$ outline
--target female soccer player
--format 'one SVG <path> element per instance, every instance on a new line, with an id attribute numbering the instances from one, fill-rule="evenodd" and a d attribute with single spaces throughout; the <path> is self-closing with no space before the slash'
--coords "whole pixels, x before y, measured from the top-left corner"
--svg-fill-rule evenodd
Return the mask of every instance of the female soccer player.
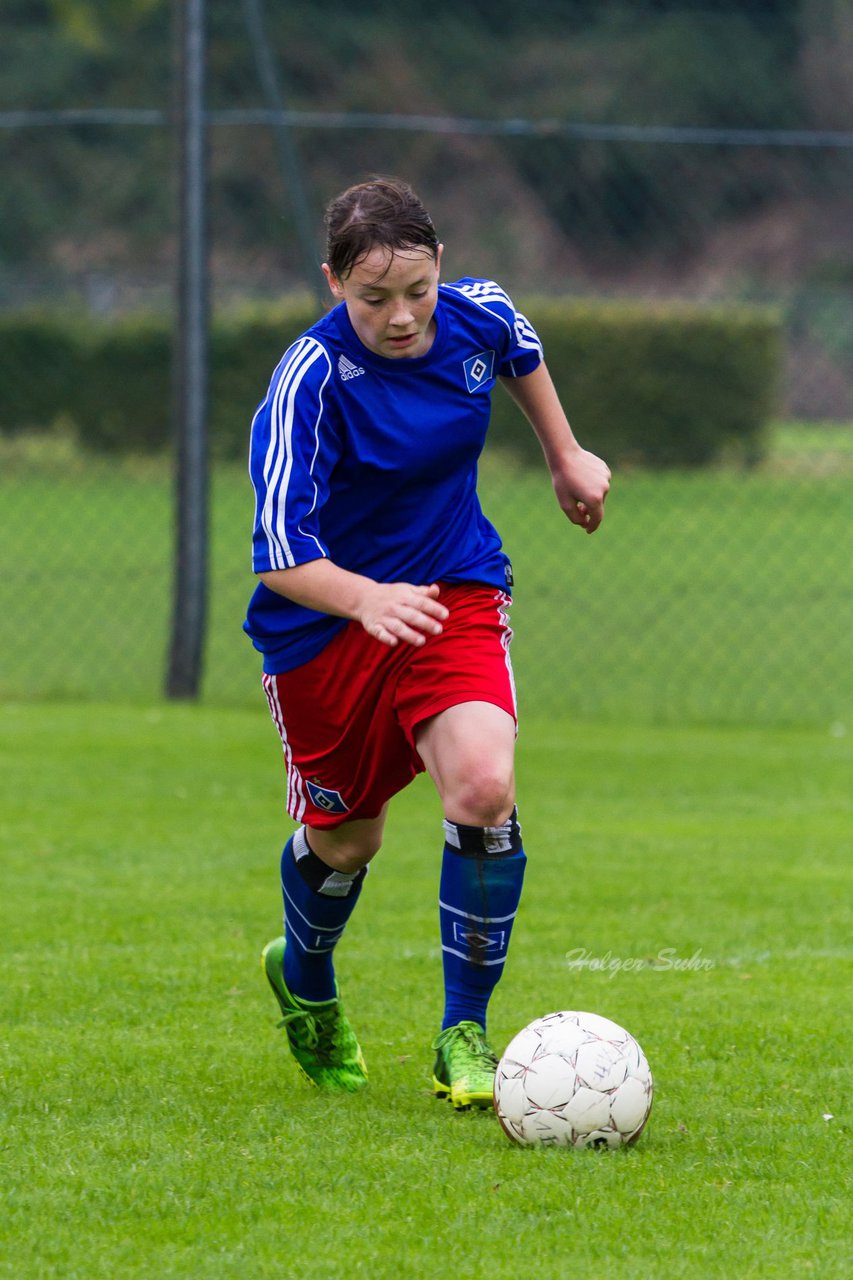
<path id="1" fill-rule="evenodd" d="M 323 270 L 337 305 L 286 350 L 253 421 L 250 470 L 256 496 L 253 567 L 261 580 L 250 602 L 245 629 L 263 656 L 265 692 L 286 756 L 288 814 L 299 824 L 280 860 L 286 935 L 266 945 L 262 963 L 282 1012 L 290 1048 L 303 1074 L 320 1087 L 355 1091 L 368 1081 L 361 1049 L 341 1005 L 332 956 L 360 894 L 368 864 L 380 847 L 390 798 L 426 769 L 436 787 L 445 813 L 439 906 L 445 999 L 443 1026 L 435 1041 L 434 1092 L 458 1108 L 491 1105 L 496 1058 L 486 1039 L 486 1007 L 504 965 L 526 865 L 513 790 L 516 707 L 509 653 L 511 568 L 496 531 L 481 511 L 476 491 L 477 463 L 487 435 L 491 391 L 499 379 L 526 416 L 540 440 L 560 505 L 571 522 L 592 534 L 601 523 L 610 475 L 606 465 L 576 442 L 548 374 L 537 334 L 495 282 L 467 278 L 440 285 L 441 246 L 426 209 L 407 183 L 378 177 L 345 190 L 327 208 L 328 254 Z"/>

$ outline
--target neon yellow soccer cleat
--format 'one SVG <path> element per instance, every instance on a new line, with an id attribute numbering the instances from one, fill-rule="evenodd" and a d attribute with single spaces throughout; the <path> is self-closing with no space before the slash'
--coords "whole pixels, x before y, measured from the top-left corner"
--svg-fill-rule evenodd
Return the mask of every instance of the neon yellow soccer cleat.
<path id="1" fill-rule="evenodd" d="M 464 1021 L 442 1031 L 432 1045 L 437 1054 L 433 1077 L 433 1091 L 438 1098 L 449 1098 L 455 1109 L 480 1108 L 484 1109 L 493 1107 L 494 1081 L 498 1060 L 486 1039 L 483 1027 L 472 1021 Z"/>
<path id="2" fill-rule="evenodd" d="M 282 1012 L 282 1020 L 278 1025 L 286 1031 L 289 1047 L 300 1071 L 311 1084 L 323 1089 L 353 1092 L 366 1086 L 368 1077 L 362 1052 L 339 999 L 315 1003 L 297 999 L 288 990 L 283 977 L 284 938 L 280 937 L 267 944 L 262 953 L 261 964 Z"/>

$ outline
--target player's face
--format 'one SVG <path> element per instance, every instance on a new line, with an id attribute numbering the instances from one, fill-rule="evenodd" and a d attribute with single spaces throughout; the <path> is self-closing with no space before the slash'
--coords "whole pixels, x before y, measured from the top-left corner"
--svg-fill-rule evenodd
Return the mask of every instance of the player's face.
<path id="1" fill-rule="evenodd" d="M 424 355 L 431 347 L 435 334 L 434 312 L 436 307 L 440 260 L 443 246 L 439 245 L 436 257 L 426 248 L 400 249 L 391 254 L 385 248 L 375 248 L 357 263 L 342 281 L 332 275 L 327 265 L 323 267 L 330 289 L 337 300 L 345 302 L 352 325 L 361 342 L 371 351 L 389 358 L 413 358 Z"/>

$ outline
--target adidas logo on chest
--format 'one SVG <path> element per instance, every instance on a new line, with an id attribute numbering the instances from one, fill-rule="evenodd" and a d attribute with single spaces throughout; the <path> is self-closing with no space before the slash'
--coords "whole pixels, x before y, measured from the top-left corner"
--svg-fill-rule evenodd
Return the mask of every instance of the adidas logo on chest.
<path id="1" fill-rule="evenodd" d="M 345 355 L 341 354 L 338 359 L 337 364 L 338 373 L 342 381 L 348 381 L 365 373 L 365 369 L 349 360 Z"/>

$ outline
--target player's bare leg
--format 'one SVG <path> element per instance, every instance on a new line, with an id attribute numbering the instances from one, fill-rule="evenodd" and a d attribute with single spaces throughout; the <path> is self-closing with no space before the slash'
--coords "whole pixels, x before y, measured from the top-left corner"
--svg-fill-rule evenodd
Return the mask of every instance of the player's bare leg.
<path id="1" fill-rule="evenodd" d="M 515 722 L 507 712 L 492 703 L 473 701 L 456 705 L 424 722 L 416 734 L 416 747 L 441 798 L 445 816 L 449 821 L 472 826 L 494 827 L 505 821 L 513 810 L 515 799 L 514 761 L 515 743 Z"/>
<path id="2" fill-rule="evenodd" d="M 522 884 L 525 860 L 515 808 L 514 760 L 515 722 L 510 713 L 491 703 L 475 701 L 456 705 L 425 722 L 417 736 L 417 748 L 443 802 L 445 839 L 439 898 L 445 993 L 443 1028 L 432 1046 L 437 1051 L 432 1084 L 437 1097 L 448 1097 L 456 1108 L 490 1107 L 497 1059 L 485 1036 L 487 1002 L 502 972 Z"/>
<path id="3" fill-rule="evenodd" d="M 381 846 L 388 809 L 387 804 L 376 818 L 348 821 L 332 829 L 305 827 L 310 846 L 316 855 L 331 868 L 341 872 L 355 874 L 375 856 Z"/>

